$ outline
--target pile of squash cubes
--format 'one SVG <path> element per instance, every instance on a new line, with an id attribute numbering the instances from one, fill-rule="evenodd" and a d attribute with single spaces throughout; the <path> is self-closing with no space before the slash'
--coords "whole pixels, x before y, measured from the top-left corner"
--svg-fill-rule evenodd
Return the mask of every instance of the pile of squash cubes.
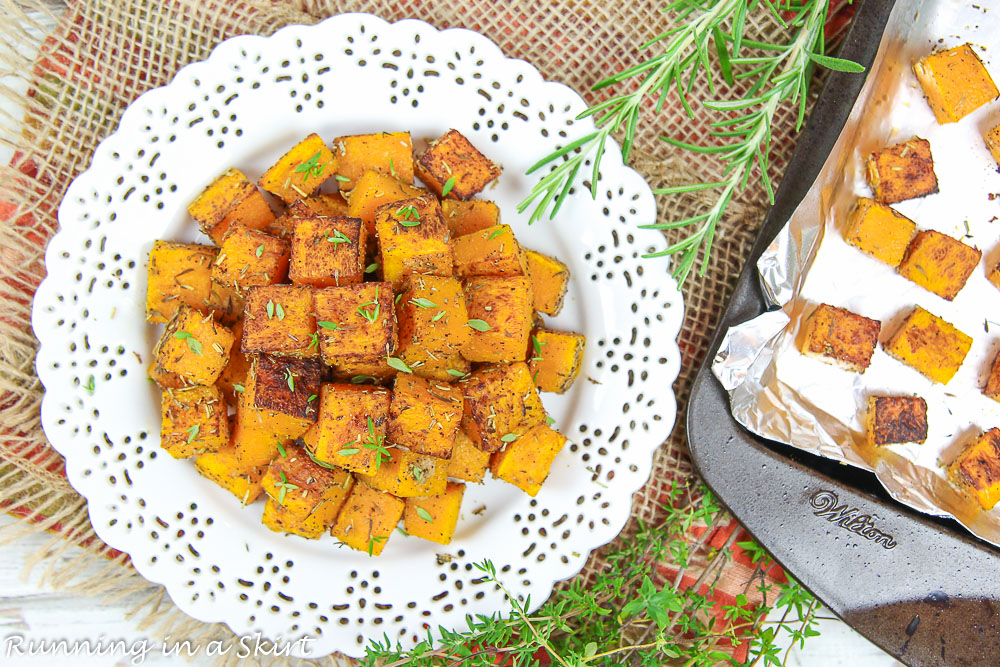
<path id="1" fill-rule="evenodd" d="M 566 392 L 580 369 L 584 336 L 545 328 L 539 313 L 554 315 L 560 310 L 570 274 L 558 259 L 522 248 L 492 202 L 472 198 L 497 179 L 501 170 L 453 129 L 415 158 L 409 132 L 339 137 L 330 146 L 313 133 L 296 145 L 254 183 L 236 169 L 226 170 L 189 207 L 190 214 L 216 245 L 156 241 L 149 255 L 146 319 L 165 325 L 149 375 L 162 389 L 161 446 L 175 458 L 194 458 L 196 469 L 247 504 L 266 493 L 262 522 L 272 530 L 316 538 L 328 532 L 345 545 L 378 556 L 401 519 L 405 533 L 447 545 L 453 536 L 466 483 L 482 483 L 486 472 L 535 496 L 565 441 L 542 406 L 538 391 Z M 279 216 L 258 186 L 282 202 Z"/>

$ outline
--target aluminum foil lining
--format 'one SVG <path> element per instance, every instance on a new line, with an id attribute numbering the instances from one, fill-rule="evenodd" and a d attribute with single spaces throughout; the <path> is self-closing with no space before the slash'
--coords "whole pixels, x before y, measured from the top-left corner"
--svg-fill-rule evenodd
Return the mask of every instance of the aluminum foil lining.
<path id="1" fill-rule="evenodd" d="M 985 6 L 943 0 L 896 3 L 866 83 L 839 138 L 814 184 L 785 226 L 759 259 L 758 270 L 766 299 L 781 308 L 729 329 L 712 367 L 715 374 L 730 395 L 732 412 L 738 421 L 757 435 L 871 471 L 897 501 L 932 515 L 953 516 L 978 537 L 1000 546 L 1000 507 L 986 512 L 947 480 L 945 468 L 972 439 L 1000 423 L 1000 405 L 980 392 L 1000 344 L 1000 291 L 986 280 L 988 270 L 1000 263 L 1000 173 L 982 138 L 987 130 L 1000 123 L 1000 101 L 991 102 L 957 123 L 938 125 L 912 71 L 912 64 L 933 50 L 971 43 L 996 81 L 1000 81 L 1000 13 Z M 843 233 L 858 196 L 873 196 L 864 178 L 864 161 L 871 152 L 915 136 L 930 140 L 940 193 L 893 205 L 922 229 L 934 229 L 981 249 L 984 257 L 965 287 L 951 303 L 906 280 L 891 267 L 846 244 Z M 795 344 L 804 319 L 819 303 L 828 303 L 881 321 L 883 342 L 917 304 L 950 322 L 975 340 L 957 375 L 947 385 L 935 384 L 878 348 L 865 374 L 853 373 L 802 355 Z M 928 401 L 928 436 L 925 443 L 872 448 L 866 444 L 863 425 L 868 395 L 919 395 Z"/>

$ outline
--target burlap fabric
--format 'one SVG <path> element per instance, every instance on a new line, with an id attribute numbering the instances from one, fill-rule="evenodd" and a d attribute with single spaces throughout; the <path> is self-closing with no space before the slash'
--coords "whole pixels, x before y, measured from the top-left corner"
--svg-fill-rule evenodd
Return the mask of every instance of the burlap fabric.
<path id="1" fill-rule="evenodd" d="M 24 520 L 0 532 L 0 544 L 46 529 L 54 534 L 52 542 L 24 567 L 44 567 L 48 583 L 84 593 L 118 595 L 146 590 L 148 601 L 134 612 L 151 634 L 204 640 L 229 638 L 227 627 L 196 622 L 176 610 L 161 587 L 148 584 L 128 566 L 128 558 L 103 544 L 90 527 L 86 504 L 62 476 L 62 458 L 47 444 L 38 419 L 43 390 L 32 367 L 36 344 L 30 329 L 31 295 L 44 274 L 43 253 L 46 241 L 57 230 L 56 208 L 71 179 L 87 167 L 96 144 L 114 130 L 125 107 L 144 90 L 166 83 L 182 65 L 205 58 L 219 41 L 238 34 L 269 34 L 287 24 L 313 22 L 331 14 L 348 11 L 371 12 L 391 21 L 414 16 L 441 28 L 458 26 L 476 30 L 496 41 L 505 54 L 535 63 L 545 78 L 566 83 L 593 103 L 604 95 L 589 92 L 596 80 L 637 62 L 637 47 L 670 26 L 657 0 L 612 1 L 488 0 L 386 0 L 270 2 L 206 0 L 83 0 L 64 6 L 0 0 L 0 37 L 12 54 L 37 49 L 38 57 L 7 55 L 1 65 L 0 94 L 26 109 L 24 117 L 4 117 L 0 137 L 17 152 L 11 165 L 0 167 L 0 296 L 4 304 L 0 325 L 0 506 Z M 766 199 L 760 187 L 751 187 L 733 204 L 719 230 L 704 276 L 692 276 L 683 288 L 686 314 L 679 341 L 683 364 L 674 388 L 681 409 L 673 433 L 657 454 L 649 484 L 636 496 L 633 514 L 651 524 L 661 518 L 665 491 L 674 482 L 689 483 L 693 475 L 687 452 L 684 422 L 690 385 L 765 211 Z M 649 110 L 640 129 L 631 163 L 655 187 L 718 178 L 718 164 L 672 149 L 656 138 L 665 134 L 691 142 L 703 142 L 704 123 L 689 121 L 678 107 L 656 114 Z M 794 111 L 786 108 L 774 124 L 773 173 L 780 174 L 793 149 Z M 659 198 L 660 219 L 678 219 L 704 210 L 705 202 L 696 198 Z M 737 557 L 721 574 L 719 589 L 731 593 L 744 588 L 751 569 Z M 748 32 L 757 38 L 780 37 L 782 29 L 775 20 L 757 11 Z M 698 570 L 664 564 L 664 573 L 682 585 L 696 581 Z M 709 541 L 717 547 L 732 545 L 738 528 L 731 522 Z M 79 578 L 81 564 L 97 560 L 108 564 L 97 577 Z M 54 8 L 57 28 L 47 32 L 36 19 Z M 584 578 L 605 564 L 600 552 L 591 557 L 583 573 Z M 85 547 L 76 558 L 57 564 L 73 544 Z M 707 97 L 705 85 L 695 85 L 693 99 Z M 667 241 L 681 239 L 684 230 L 669 233 Z"/>

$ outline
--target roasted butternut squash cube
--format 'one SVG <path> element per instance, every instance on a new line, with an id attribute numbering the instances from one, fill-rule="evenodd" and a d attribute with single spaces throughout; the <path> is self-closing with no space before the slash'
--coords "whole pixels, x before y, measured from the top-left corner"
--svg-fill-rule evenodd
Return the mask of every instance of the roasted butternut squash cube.
<path id="1" fill-rule="evenodd" d="M 871 153 L 866 162 L 867 178 L 876 200 L 889 204 L 937 193 L 938 187 L 929 141 L 915 137 L 905 142 Z"/>
<path id="2" fill-rule="evenodd" d="M 274 355 L 306 358 L 319 356 L 316 322 L 313 312 L 313 289 L 307 286 L 272 285 L 248 288 L 244 310 L 245 319 L 242 346 L 243 353 L 265 353 Z"/>
<path id="3" fill-rule="evenodd" d="M 516 486 L 534 498 L 548 476 L 553 461 L 566 442 L 566 437 L 544 424 L 538 424 L 520 433 L 514 433 L 517 437 L 507 444 L 504 450 L 494 453 L 491 458 L 491 471 L 493 476 Z"/>
<path id="4" fill-rule="evenodd" d="M 972 338 L 944 320 L 917 306 L 903 322 L 889 340 L 884 343 L 883 347 L 888 354 L 912 367 L 934 382 L 945 384 L 949 382 L 961 366 L 972 345 Z"/>
<path id="5" fill-rule="evenodd" d="M 379 207 L 375 215 L 375 229 L 379 252 L 379 259 L 383 280 L 391 282 L 396 289 L 402 284 L 404 276 L 413 274 L 424 275 L 451 276 L 453 271 L 452 251 L 446 240 L 447 232 L 438 202 L 433 197 L 425 196 L 396 201 Z"/>
<path id="6" fill-rule="evenodd" d="M 453 383 L 471 373 L 471 363 L 457 352 L 448 356 L 428 357 L 426 361 L 414 361 L 410 366 L 415 375 L 441 382 Z"/>
<path id="7" fill-rule="evenodd" d="M 284 453 L 273 460 L 263 476 L 261 482 L 264 492 L 279 505 L 295 517 L 303 518 L 315 512 L 320 504 L 330 501 L 335 505 L 334 516 L 350 492 L 354 482 L 352 475 L 346 471 L 335 467 L 325 467 L 313 462 L 301 446 L 291 445 L 284 448 Z"/>
<path id="8" fill-rule="evenodd" d="M 997 401 L 1000 401 L 1000 351 L 994 358 L 986 383 L 982 390 L 983 394 Z"/>
<path id="9" fill-rule="evenodd" d="M 914 222 L 885 205 L 868 198 L 860 198 L 849 219 L 847 232 L 845 237 L 847 242 L 869 255 L 894 267 L 899 265 L 916 230 L 916 226 Z"/>
<path id="10" fill-rule="evenodd" d="M 805 321 L 800 350 L 803 354 L 851 371 L 862 373 L 868 368 L 877 343 L 881 327 L 881 322 L 851 312 L 828 304 L 820 304 Z"/>
<path id="11" fill-rule="evenodd" d="M 533 296 L 533 306 L 535 310 L 552 316 L 556 315 L 561 311 L 568 288 L 570 273 L 569 269 L 564 263 L 553 257 L 531 250 L 525 250 L 527 265 L 527 273 L 531 281 Z"/>
<path id="12" fill-rule="evenodd" d="M 278 284 L 286 281 L 290 256 L 289 242 L 263 232 L 247 229 L 237 225 L 233 227 L 222 242 L 220 251 L 211 269 L 213 282 L 228 287 L 241 294 L 249 287 Z"/>
<path id="13" fill-rule="evenodd" d="M 245 466 L 241 464 L 236 454 L 235 447 L 230 445 L 213 452 L 207 452 L 200 455 L 195 459 L 195 466 L 198 472 L 238 498 L 244 506 L 257 499 L 263 491 L 260 481 L 265 471 L 264 466 Z"/>
<path id="14" fill-rule="evenodd" d="M 397 375 L 389 411 L 389 420 L 386 433 L 388 440 L 394 444 L 403 446 L 414 452 L 442 459 L 450 459 L 456 435 L 463 416 L 463 398 L 460 389 L 454 385 L 445 384 L 401 372 Z"/>
<path id="15" fill-rule="evenodd" d="M 351 190 L 348 202 L 348 216 L 361 219 L 365 223 L 367 236 L 370 240 L 375 238 L 375 212 L 380 206 L 415 197 L 426 195 L 427 191 L 413 186 L 389 175 L 371 170 L 366 172 L 359 178 L 355 187 Z"/>
<path id="16" fill-rule="evenodd" d="M 298 221 L 302 219 L 319 216 L 324 217 L 349 217 L 347 200 L 339 193 L 319 193 L 303 199 L 298 199 L 288 205 L 287 210 L 274 221 L 266 230 L 270 234 L 283 238 L 290 238 Z"/>
<path id="17" fill-rule="evenodd" d="M 465 281 L 465 295 L 470 327 L 473 331 L 470 340 L 461 350 L 463 357 L 474 362 L 510 362 L 524 360 L 532 327 L 533 305 L 533 295 L 529 277 L 519 276 L 515 277 L 480 277 L 470 278 Z"/>
<path id="18" fill-rule="evenodd" d="M 244 306 L 244 297 L 233 288 L 221 285 L 213 282 L 210 294 L 205 305 L 206 310 L 211 312 L 216 320 L 227 326 L 233 327 L 238 322 L 242 322 Z"/>
<path id="19" fill-rule="evenodd" d="M 996 162 L 1000 165 L 1000 125 L 997 125 L 988 131 L 984 137 L 988 149 Z"/>
<path id="20" fill-rule="evenodd" d="M 406 498 L 403 517 L 404 529 L 408 534 L 441 544 L 450 544 L 458 520 L 465 487 L 462 483 L 449 482 L 444 492 L 439 495 Z"/>
<path id="21" fill-rule="evenodd" d="M 328 178 L 334 174 L 329 168 L 333 155 L 319 136 L 313 132 L 294 146 L 259 178 L 257 185 L 288 203 L 300 198 L 306 198 Z"/>
<path id="22" fill-rule="evenodd" d="M 451 241 L 455 274 L 463 277 L 480 276 L 528 276 L 527 258 L 511 229 L 508 225 L 498 225 L 480 231 L 467 234 Z"/>
<path id="23" fill-rule="evenodd" d="M 978 264 L 982 254 L 977 248 L 968 246 L 953 238 L 932 230 L 917 233 L 907 249 L 904 257 L 898 268 L 899 273 L 904 277 L 951 302 L 963 287 Z"/>
<path id="24" fill-rule="evenodd" d="M 926 98 L 938 122 L 942 124 L 955 122 L 987 103 L 997 98 L 1000 92 L 979 57 L 968 43 L 926 56 L 913 65 L 914 72 L 923 89 Z"/>
<path id="25" fill-rule="evenodd" d="M 284 414 L 296 418 L 314 422 L 318 419 L 318 398 L 321 386 L 322 364 L 318 359 L 291 359 L 262 354 L 255 356 L 252 362 L 252 371 L 254 379 L 254 407 Z"/>
<path id="26" fill-rule="evenodd" d="M 443 493 L 447 484 L 447 461 L 394 447 L 391 451 L 392 460 L 383 462 L 379 469 L 372 476 L 360 475 L 360 479 L 373 488 L 402 498 Z"/>
<path id="27" fill-rule="evenodd" d="M 877 446 L 906 443 L 922 443 L 926 440 L 928 428 L 927 415 L 927 405 L 925 399 L 915 396 L 870 396 L 868 400 L 868 410 L 865 423 L 867 440 L 870 445 Z"/>
<path id="28" fill-rule="evenodd" d="M 238 393 L 244 391 L 245 386 L 252 362 L 242 351 L 238 342 L 242 337 L 243 320 L 239 320 L 232 328 L 234 343 L 230 351 L 229 361 L 217 380 L 216 385 L 222 390 L 228 404 L 235 405 Z"/>
<path id="29" fill-rule="evenodd" d="M 380 554 L 403 514 L 405 502 L 393 496 L 373 489 L 362 483 L 356 483 L 331 530 L 332 536 L 351 548 L 376 556 Z"/>
<path id="30" fill-rule="evenodd" d="M 363 282 L 364 277 L 364 263 L 367 239 L 364 226 L 360 219 L 341 217 L 322 217 L 314 216 L 299 218 L 292 236 L 289 276 L 293 283 L 324 287 Z"/>
<path id="31" fill-rule="evenodd" d="M 991 510 L 1000 500 L 1000 429 L 992 428 L 967 446 L 952 463 L 948 469 L 949 478 L 958 487 L 974 497 L 983 510 Z"/>
<path id="32" fill-rule="evenodd" d="M 292 534 L 309 539 L 319 539 L 329 528 L 337 514 L 329 515 L 329 523 L 320 520 L 314 514 L 304 519 L 296 516 L 281 506 L 273 498 L 267 498 L 261 520 L 264 525 L 273 532 Z"/>
<path id="33" fill-rule="evenodd" d="M 342 190 L 352 190 L 365 172 L 371 170 L 397 178 L 405 183 L 412 183 L 414 174 L 412 140 L 409 132 L 380 133 L 344 136 L 336 138 L 332 143 L 334 158 L 332 167 Z"/>
<path id="34" fill-rule="evenodd" d="M 396 316 L 399 328 L 399 356 L 413 369 L 452 357 L 463 349 L 474 333 L 467 325 L 468 317 L 463 286 L 458 279 L 438 276 L 409 276 L 403 282 L 401 295 L 396 303 Z"/>
<path id="35" fill-rule="evenodd" d="M 431 143 L 425 151 L 417 157 L 414 167 L 417 177 L 442 199 L 448 197 L 461 200 L 467 200 L 480 192 L 500 175 L 501 169 L 477 150 L 467 138 L 456 130 L 451 129 L 444 135 Z"/>
<path id="36" fill-rule="evenodd" d="M 162 389 L 177 389 L 196 385 L 176 373 L 166 371 L 158 367 L 155 361 L 147 368 L 147 376 Z"/>
<path id="37" fill-rule="evenodd" d="M 347 372 L 358 370 L 357 366 L 377 366 L 388 356 L 394 356 L 398 341 L 392 286 L 387 283 L 360 283 L 316 290 L 314 297 L 320 349 L 324 362 Z"/>
<path id="38" fill-rule="evenodd" d="M 450 233 L 450 238 L 452 239 L 495 226 L 500 224 L 500 213 L 499 208 L 494 202 L 478 200 L 463 201 L 451 199 L 444 199 L 441 203 L 443 216 Z"/>
<path id="39" fill-rule="evenodd" d="M 245 228 L 261 230 L 274 222 L 274 215 L 267 201 L 254 184 L 249 181 L 241 171 L 230 168 L 209 185 L 196 200 L 189 205 L 188 211 L 197 222 L 204 233 L 212 238 L 215 243 L 220 243 L 233 223 L 239 223 Z"/>
<path id="40" fill-rule="evenodd" d="M 174 243 L 163 241 L 155 241 L 149 256 L 146 299 L 146 321 L 163 324 L 173 317 L 181 303 L 204 312 L 211 293 L 211 265 L 216 256 L 217 249 L 207 245 Z"/>
<path id="41" fill-rule="evenodd" d="M 176 373 L 194 385 L 213 385 L 229 361 L 231 348 L 234 342 L 234 337 L 230 329 L 216 322 L 210 313 L 207 317 L 191 307 L 182 304 L 173 318 L 168 322 L 162 335 L 154 350 L 158 372 Z"/>
<path id="42" fill-rule="evenodd" d="M 161 445 L 173 458 L 187 458 L 206 452 L 214 452 L 229 445 L 229 425 L 226 408 L 221 391 L 217 387 L 205 386 L 196 386 L 182 389 L 168 389 L 163 392 L 161 404 L 162 415 L 161 434 Z"/>
<path id="43" fill-rule="evenodd" d="M 251 365 L 243 391 L 237 391 L 237 408 L 233 442 L 237 456 L 244 465 L 267 465 L 279 454 L 280 446 L 288 446 L 297 438 L 304 435 L 314 422 L 307 419 L 297 417 L 268 409 L 256 407 L 257 379 L 257 366 L 251 361 Z"/>
<path id="44" fill-rule="evenodd" d="M 490 454 L 481 450 L 475 446 L 467 434 L 460 429 L 457 434 L 451 458 L 448 465 L 447 473 L 448 477 L 468 482 L 481 483 L 490 462 Z"/>
<path id="45" fill-rule="evenodd" d="M 545 423 L 545 412 L 532 381 L 527 365 L 522 361 L 507 365 L 487 365 L 472 372 L 470 376 L 459 381 L 458 386 L 464 397 L 464 409 L 461 427 L 479 449 L 492 453 L 502 448 L 511 438 L 511 433 L 522 432 L 535 425 Z"/>
<path id="46" fill-rule="evenodd" d="M 586 338 L 582 335 L 568 332 L 540 329 L 535 329 L 531 336 L 531 346 L 528 351 L 529 358 L 528 365 L 535 385 L 539 391 L 559 393 L 565 393 L 573 383 L 581 368 Z"/>
<path id="47" fill-rule="evenodd" d="M 375 386 L 325 383 L 320 394 L 320 413 L 318 422 L 303 435 L 303 441 L 313 457 L 324 463 L 335 465 L 355 473 L 372 476 L 384 462 L 391 460 L 391 454 L 385 440 L 385 436 L 391 392 L 382 387 Z"/>

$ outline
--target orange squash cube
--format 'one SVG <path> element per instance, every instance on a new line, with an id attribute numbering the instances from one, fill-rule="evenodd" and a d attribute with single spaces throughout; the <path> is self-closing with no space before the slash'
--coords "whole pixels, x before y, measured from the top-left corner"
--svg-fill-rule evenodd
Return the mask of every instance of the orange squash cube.
<path id="1" fill-rule="evenodd" d="M 259 186 L 289 204 L 299 198 L 308 198 L 333 172 L 328 168 L 333 156 L 323 141 L 317 134 L 313 133 L 294 146 L 260 177 L 258 181 Z"/>
<path id="2" fill-rule="evenodd" d="M 444 199 L 441 203 L 443 217 L 448 228 L 452 239 L 495 226 L 500 224 L 500 213 L 499 208 L 494 202 L 478 200 L 463 201 L 451 199 Z"/>
<path id="3" fill-rule="evenodd" d="M 916 137 L 904 142 L 870 154 L 866 162 L 866 172 L 868 181 L 876 200 L 889 204 L 937 193 L 938 187 L 929 141 Z"/>
<path id="4" fill-rule="evenodd" d="M 158 367 L 155 361 L 147 368 L 147 376 L 162 389 L 177 389 L 196 385 L 178 374 L 173 372 L 166 371 Z"/>
<path id="5" fill-rule="evenodd" d="M 315 422 L 318 418 L 318 396 L 320 392 L 322 372 L 322 363 L 317 359 L 302 359 L 275 357 L 266 354 L 254 355 L 251 365 L 251 373 L 254 378 L 253 393 L 254 400 L 253 407 L 283 414 L 299 419 Z"/>
<path id="6" fill-rule="evenodd" d="M 363 282 L 364 277 L 364 263 L 367 240 L 364 225 L 360 219 L 341 217 L 323 217 L 313 216 L 298 219 L 292 237 L 289 276 L 293 283 L 311 285 L 317 287 L 326 287 Z"/>
<path id="7" fill-rule="evenodd" d="M 273 460 L 260 481 L 266 494 L 285 510 L 295 517 L 304 518 L 315 512 L 320 505 L 331 501 L 335 507 L 334 516 L 350 492 L 354 482 L 352 475 L 346 471 L 338 468 L 325 467 L 313 462 L 303 448 L 295 445 L 284 447 L 285 453 Z"/>
<path id="8" fill-rule="evenodd" d="M 319 193 L 303 199 L 298 199 L 289 204 L 285 212 L 277 218 L 273 224 L 269 225 L 266 229 L 268 233 L 281 238 L 290 238 L 298 221 L 304 218 L 320 216 L 321 217 L 349 217 L 347 200 L 339 193 Z"/>
<path id="9" fill-rule="evenodd" d="M 447 484 L 447 461 L 394 447 L 391 451 L 392 460 L 383 462 L 373 476 L 359 475 L 359 479 L 373 488 L 402 498 L 443 493 Z"/>
<path id="10" fill-rule="evenodd" d="M 257 374 L 258 366 L 251 357 L 251 365 L 245 384 L 236 388 L 237 403 L 236 420 L 233 436 L 233 443 L 237 457 L 243 465 L 261 465 L 265 466 L 279 454 L 279 446 L 286 446 L 305 433 L 314 422 L 308 419 L 297 417 L 273 410 L 258 407 L 256 398 L 258 383 Z"/>
<path id="11" fill-rule="evenodd" d="M 456 435 L 455 443 L 447 471 L 448 477 L 468 482 L 481 483 L 490 462 L 490 454 L 477 448 L 466 433 L 460 429 Z"/>
<path id="12" fill-rule="evenodd" d="M 385 436 L 391 393 L 384 387 L 326 383 L 322 385 L 320 396 L 320 412 L 318 422 L 303 435 L 303 441 L 314 458 L 324 463 L 334 465 L 359 474 L 372 475 L 392 456 L 385 442 Z"/>
<path id="13" fill-rule="evenodd" d="M 509 225 L 498 225 L 484 230 L 467 234 L 451 241 L 452 250 L 454 258 L 454 272 L 461 277 L 481 276 L 528 276 L 527 258 Z"/>
<path id="14" fill-rule="evenodd" d="M 315 292 L 314 299 L 320 350 L 325 363 L 340 369 L 341 374 L 358 370 L 358 366 L 378 366 L 385 361 L 386 357 L 394 355 L 398 342 L 393 293 L 390 283 L 362 283 L 324 288 Z"/>
<path id="15" fill-rule="evenodd" d="M 444 136 L 430 143 L 429 148 L 416 158 L 415 167 L 417 177 L 442 199 L 448 197 L 461 200 L 467 200 L 480 192 L 500 175 L 501 169 L 477 150 L 467 138 L 456 130 L 450 129 Z"/>
<path id="16" fill-rule="evenodd" d="M 332 143 L 334 158 L 332 167 L 342 190 L 351 190 L 366 171 L 372 170 L 397 178 L 405 183 L 412 183 L 414 174 L 412 140 L 409 132 L 382 133 L 344 136 L 336 138 Z"/>
<path id="17" fill-rule="evenodd" d="M 211 266 L 218 250 L 212 246 L 155 241 L 149 257 L 146 298 L 146 321 L 163 324 L 173 317 L 181 303 L 204 312 L 211 293 Z"/>
<path id="18" fill-rule="evenodd" d="M 992 428 L 967 446 L 952 463 L 948 469 L 949 478 L 956 486 L 975 498 L 983 510 L 991 510 L 1000 500 L 1000 429 Z"/>
<path id="19" fill-rule="evenodd" d="M 397 288 L 402 284 L 404 276 L 413 274 L 426 275 L 451 276 L 453 272 L 452 250 L 446 240 L 447 232 L 438 202 L 432 196 L 407 199 L 380 206 L 375 212 L 375 231 L 379 252 L 378 256 L 383 279 Z"/>
<path id="20" fill-rule="evenodd" d="M 202 315 L 199 311 L 182 304 L 173 318 L 167 325 L 154 351 L 158 372 L 176 373 L 192 384 L 213 385 L 229 362 L 231 348 L 235 339 L 230 329 L 216 322 L 211 315 Z"/>
<path id="21" fill-rule="evenodd" d="M 531 336 L 531 346 L 528 352 L 529 358 L 528 365 L 535 385 L 539 391 L 559 393 L 565 393 L 572 385 L 580 371 L 586 339 L 583 335 L 567 332 L 542 329 L 535 329 Z"/>
<path id="22" fill-rule="evenodd" d="M 871 396 L 868 400 L 868 410 L 865 423 L 868 443 L 873 446 L 880 446 L 913 442 L 922 443 L 926 440 L 928 428 L 927 415 L 927 405 L 925 399 L 915 396 Z"/>
<path id="23" fill-rule="evenodd" d="M 515 485 L 531 496 L 535 496 L 548 476 L 553 461 L 566 442 L 566 437 L 544 424 L 538 424 L 520 433 L 514 433 L 517 437 L 507 444 L 504 450 L 494 453 L 491 458 L 491 471 L 494 477 Z"/>
<path id="24" fill-rule="evenodd" d="M 936 231 L 929 230 L 918 233 L 908 247 L 904 257 L 898 268 L 899 273 L 904 277 L 951 302 L 963 287 L 978 264 L 982 254 L 977 248 L 967 246 L 959 241 Z"/>
<path id="25" fill-rule="evenodd" d="M 399 328 L 399 356 L 415 370 L 423 365 L 449 358 L 461 351 L 472 337 L 473 331 L 467 325 L 468 317 L 463 286 L 458 279 L 438 276 L 409 276 L 403 282 L 401 295 L 396 304 L 396 316 Z"/>
<path id="26" fill-rule="evenodd" d="M 569 269 L 564 263 L 553 257 L 531 250 L 525 250 L 527 265 L 527 273 L 531 281 L 533 296 L 533 306 L 535 310 L 552 316 L 557 315 L 561 310 L 568 287 L 570 275 Z"/>
<path id="27" fill-rule="evenodd" d="M 197 222 L 204 233 L 212 238 L 215 243 L 220 243 L 233 223 L 238 223 L 246 228 L 260 230 L 274 222 L 274 215 L 267 201 L 254 184 L 249 181 L 241 171 L 230 168 L 209 185 L 197 199 L 189 205 L 188 211 Z"/>
<path id="28" fill-rule="evenodd" d="M 926 98 L 938 122 L 942 124 L 955 122 L 987 103 L 997 98 L 1000 92 L 979 57 L 968 43 L 953 48 L 928 55 L 913 65 L 913 70 L 923 89 Z"/>
<path id="29" fill-rule="evenodd" d="M 490 453 L 500 450 L 511 438 L 511 434 L 545 422 L 545 412 L 532 381 L 528 368 L 523 361 L 507 365 L 487 365 L 474 371 L 469 377 L 459 381 L 458 386 L 464 397 L 464 409 L 461 427 L 479 449 Z"/>
<path id="30" fill-rule="evenodd" d="M 972 345 L 972 338 L 942 319 L 917 306 L 903 322 L 889 340 L 883 344 L 884 350 L 891 356 L 912 367 L 934 382 L 945 384 L 949 382 L 961 366 Z"/>
<path id="31" fill-rule="evenodd" d="M 821 304 L 807 318 L 804 325 L 800 350 L 803 354 L 851 371 L 862 373 L 868 368 L 877 343 L 881 327 L 880 322 L 828 304 Z"/>
<path id="32" fill-rule="evenodd" d="M 161 404 L 162 423 L 161 428 L 161 445 L 173 458 L 187 458 L 207 452 L 220 450 L 229 444 L 229 425 L 226 408 L 221 391 L 215 386 L 196 386 L 182 389 L 168 389 L 163 392 Z"/>
<path id="33" fill-rule="evenodd" d="M 270 235 L 263 232 L 248 229 L 234 225 L 222 242 L 220 251 L 211 269 L 212 280 L 217 284 L 228 287 L 241 294 L 249 287 L 277 284 L 285 282 L 287 278 L 290 250 L 288 241 Z"/>
<path id="34" fill-rule="evenodd" d="M 402 182 L 395 177 L 371 170 L 366 172 L 359 178 L 355 187 L 351 190 L 348 202 L 348 217 L 359 218 L 365 223 L 368 240 L 375 240 L 375 212 L 379 207 L 402 200 L 427 195 L 427 191 Z"/>
<path id="35" fill-rule="evenodd" d="M 313 312 L 313 289 L 306 286 L 280 285 L 250 287 L 246 295 L 244 311 L 245 318 L 242 348 L 243 353 L 265 353 L 275 355 L 308 358 L 319 356 L 316 322 Z"/>
<path id="36" fill-rule="evenodd" d="M 389 442 L 407 447 L 410 451 L 449 460 L 463 413 L 463 399 L 461 391 L 454 385 L 444 384 L 418 377 L 411 374 L 402 373 L 397 375 L 389 411 L 389 420 L 386 433 Z"/>
<path id="37" fill-rule="evenodd" d="M 912 220 L 898 213 L 888 206 L 867 198 L 860 198 L 850 217 L 845 238 L 847 242 L 869 255 L 894 267 L 899 265 L 916 230 L 916 225 Z"/>
<path id="38" fill-rule="evenodd" d="M 331 534 L 345 545 L 373 556 L 380 554 L 403 514 L 405 502 L 395 497 L 373 489 L 362 483 L 356 483 L 331 530 Z"/>
<path id="39" fill-rule="evenodd" d="M 513 277 L 477 277 L 467 279 L 465 283 L 466 306 L 469 318 L 469 326 L 474 330 L 470 340 L 461 350 L 462 357 L 474 362 L 510 362 L 524 360 L 532 327 L 533 312 L 533 296 L 530 279 L 523 276 Z"/>
<path id="40" fill-rule="evenodd" d="M 436 495 L 406 498 L 403 517 L 404 529 L 408 534 L 444 545 L 450 543 L 458 520 L 465 487 L 462 483 L 449 482 L 443 493 Z"/>
<path id="41" fill-rule="evenodd" d="M 200 455 L 195 459 L 195 466 L 198 472 L 232 494 L 240 500 L 242 505 L 246 505 L 257 499 L 263 491 L 260 481 L 266 469 L 262 466 L 242 466 L 233 446 L 226 446 L 214 452 L 207 452 Z"/>

